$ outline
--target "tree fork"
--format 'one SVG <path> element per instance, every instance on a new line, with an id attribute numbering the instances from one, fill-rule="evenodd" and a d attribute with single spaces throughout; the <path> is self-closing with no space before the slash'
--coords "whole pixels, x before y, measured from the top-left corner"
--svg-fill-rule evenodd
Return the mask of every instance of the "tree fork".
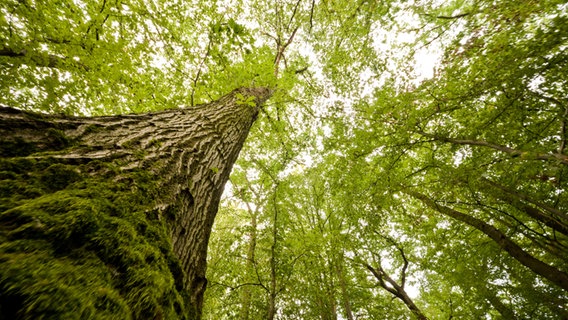
<path id="1" fill-rule="evenodd" d="M 134 115 L 123 115 L 85 118 L 35 114 L 10 108 L 0 108 L 0 313 L 13 318 L 35 318 L 49 314 L 59 318 L 75 319 L 90 318 L 200 318 L 204 291 L 207 283 L 205 277 L 208 240 L 224 186 L 261 105 L 271 96 L 272 90 L 264 88 L 240 88 L 212 103 L 189 108 Z"/>

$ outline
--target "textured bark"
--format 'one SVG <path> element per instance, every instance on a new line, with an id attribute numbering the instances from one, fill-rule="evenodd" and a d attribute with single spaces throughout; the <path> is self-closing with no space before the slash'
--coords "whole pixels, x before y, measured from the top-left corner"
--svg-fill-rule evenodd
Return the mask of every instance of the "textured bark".
<path id="1" fill-rule="evenodd" d="M 203 295 L 207 282 L 205 278 L 207 247 L 211 230 L 223 189 L 235 161 L 257 115 L 261 104 L 271 96 L 271 90 L 263 88 L 243 88 L 235 91 L 214 102 L 189 108 L 137 115 L 125 115 L 87 118 L 39 115 L 8 108 L 0 108 L 0 157 L 11 161 L 21 159 L 40 162 L 46 160 L 72 166 L 73 170 L 89 177 L 106 176 L 118 183 L 126 178 L 133 187 L 128 191 L 136 194 L 139 182 L 133 172 L 142 172 L 153 188 L 154 192 L 151 197 L 143 200 L 146 213 L 154 215 L 160 223 L 166 223 L 171 240 L 171 249 L 180 261 L 183 277 L 176 277 L 176 285 L 189 293 L 188 310 L 191 317 L 200 318 Z M 6 222 L 8 218 L 1 220 L 1 233 L 16 230 L 19 226 Z M 16 209 L 4 207 L 3 219 Z M 15 202 L 14 207 L 23 207 L 28 200 Z M 112 164 L 115 171 L 109 175 L 109 167 L 100 164 Z"/>
<path id="2" fill-rule="evenodd" d="M 508 253 L 515 259 L 535 273 L 547 279 L 551 282 L 568 291 L 568 274 L 556 268 L 541 261 L 530 254 L 514 242 L 502 232 L 493 226 L 481 220 L 448 207 L 440 205 L 425 195 L 414 191 L 404 191 L 409 195 L 421 201 L 427 206 L 445 215 L 467 224 L 482 232 L 494 241 L 500 248 Z"/>

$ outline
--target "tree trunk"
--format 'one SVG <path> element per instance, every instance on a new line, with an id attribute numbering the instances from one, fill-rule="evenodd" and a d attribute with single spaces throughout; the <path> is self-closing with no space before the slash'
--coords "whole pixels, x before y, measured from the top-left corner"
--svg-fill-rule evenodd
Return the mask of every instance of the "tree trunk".
<path id="1" fill-rule="evenodd" d="M 255 257 L 257 238 L 257 210 L 253 211 L 247 203 L 248 210 L 251 216 L 251 228 L 249 233 L 250 239 L 248 246 L 246 266 L 246 272 L 247 278 L 254 273 L 256 267 L 255 262 Z M 250 315 L 251 303 L 252 291 L 250 286 L 244 286 L 242 293 L 241 300 L 241 308 L 240 315 L 239 319 L 244 320 L 248 320 Z"/>
<path id="2" fill-rule="evenodd" d="M 276 191 L 278 187 L 278 184 L 276 184 L 274 198 L 272 199 L 274 212 L 272 230 L 272 243 L 270 251 L 270 282 L 269 293 L 268 310 L 267 319 L 272 320 L 275 318 L 277 310 L 276 308 L 277 286 L 277 273 L 276 250 L 278 238 L 278 209 L 276 201 Z"/>
<path id="3" fill-rule="evenodd" d="M 200 318 L 203 295 L 207 282 L 205 278 L 207 245 L 223 188 L 261 104 L 271 95 L 271 91 L 263 88 L 237 89 L 215 102 L 190 108 L 144 114 L 86 118 L 38 115 L 9 108 L 0 108 L 0 254 L 0 313 L 11 319 L 44 317 L 74 319 L 110 317 L 128 319 Z"/>
<path id="4" fill-rule="evenodd" d="M 343 261 L 342 259 L 338 259 L 335 266 L 338 279 L 340 285 L 342 302 L 343 302 L 343 306 L 345 310 L 345 315 L 347 318 L 347 320 L 354 320 L 354 317 L 352 311 L 346 280 L 345 278 Z"/>

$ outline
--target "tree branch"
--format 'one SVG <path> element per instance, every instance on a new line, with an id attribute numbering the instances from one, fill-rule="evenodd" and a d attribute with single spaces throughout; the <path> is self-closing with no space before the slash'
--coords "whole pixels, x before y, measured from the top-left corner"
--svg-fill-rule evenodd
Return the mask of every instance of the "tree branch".
<path id="1" fill-rule="evenodd" d="M 420 201 L 428 207 L 456 220 L 463 222 L 472 227 L 482 232 L 494 241 L 498 246 L 512 257 L 531 270 L 535 273 L 539 275 L 565 290 L 568 290 L 568 274 L 556 268 L 537 259 L 514 242 L 502 232 L 498 229 L 482 220 L 469 215 L 439 204 L 425 195 L 415 191 L 409 190 L 403 190 L 404 193 Z"/>
<path id="2" fill-rule="evenodd" d="M 293 12 L 290 18 L 286 27 L 287 32 L 288 31 L 293 20 L 297 12 L 298 7 L 302 0 L 298 0 L 293 10 Z"/>
<path id="3" fill-rule="evenodd" d="M 429 320 L 416 305 L 408 295 L 402 286 L 401 286 L 395 281 L 387 274 L 379 263 L 378 269 L 373 268 L 370 264 L 365 264 L 365 266 L 373 275 L 378 281 L 381 287 L 402 301 L 413 314 L 420 320 Z"/>
<path id="4" fill-rule="evenodd" d="M 315 8 L 315 0 L 312 0 L 312 3 L 310 11 L 310 21 L 309 19 L 310 24 L 309 33 L 311 33 L 313 26 L 314 6 Z"/>
<path id="5" fill-rule="evenodd" d="M 568 222 L 568 215 L 561 211 L 548 205 L 538 202 L 519 192 L 510 189 L 497 183 L 485 178 L 482 178 L 483 181 L 496 188 L 520 200 L 523 200 L 536 206 Z M 562 223 L 557 221 L 554 219 L 558 223 Z M 553 228 L 555 227 L 550 227 Z"/>
<path id="6" fill-rule="evenodd" d="M 31 54 L 27 49 L 23 49 L 18 52 L 10 48 L 0 48 L 0 56 L 3 56 L 13 58 L 29 58 L 36 66 L 40 67 L 57 68 L 62 69 L 66 66 L 75 65 L 80 69 L 85 71 L 89 71 L 89 67 L 88 67 L 83 64 L 76 61 L 71 60 L 66 57 L 61 57 L 51 54 L 39 53 L 35 53 Z"/>
<path id="7" fill-rule="evenodd" d="M 280 62 L 284 56 L 284 53 L 286 49 L 292 42 L 297 31 L 298 31 L 299 27 L 296 27 L 293 31 L 292 33 L 285 44 L 283 45 L 280 44 L 280 41 L 277 41 L 277 53 L 274 64 L 275 66 L 274 74 L 276 78 L 277 77 L 279 72 L 279 66 Z"/>
<path id="8" fill-rule="evenodd" d="M 429 14 L 425 14 L 426 16 L 431 17 L 438 19 L 451 20 L 458 19 L 464 17 L 465 17 L 471 14 L 472 13 L 463 13 L 453 16 L 446 16 L 442 15 L 436 16 Z"/>
<path id="9" fill-rule="evenodd" d="M 459 145 L 471 145 L 487 147 L 496 150 L 509 154 L 514 157 L 526 155 L 530 155 L 530 159 L 543 160 L 557 160 L 563 164 L 568 165 L 568 156 L 563 154 L 555 153 L 533 153 L 525 151 L 514 149 L 509 147 L 491 143 L 486 141 L 478 140 L 459 139 L 455 139 L 427 133 L 420 131 L 418 133 L 426 137 L 429 137 L 439 141 L 446 142 Z"/>
<path id="10" fill-rule="evenodd" d="M 558 151 L 559 154 L 564 154 L 565 149 L 566 145 L 566 131 L 568 115 L 568 107 L 565 107 L 565 111 L 561 120 L 561 130 L 560 135 L 561 139 Z"/>
<path id="11" fill-rule="evenodd" d="M 197 82 L 199 79 L 201 75 L 202 69 L 208 56 L 209 56 L 211 50 L 212 40 L 210 37 L 207 47 L 206 51 L 202 59 L 198 68 L 198 72 L 193 80 L 192 92 L 191 90 L 190 100 L 191 106 L 194 106 L 194 99 L 196 88 Z"/>

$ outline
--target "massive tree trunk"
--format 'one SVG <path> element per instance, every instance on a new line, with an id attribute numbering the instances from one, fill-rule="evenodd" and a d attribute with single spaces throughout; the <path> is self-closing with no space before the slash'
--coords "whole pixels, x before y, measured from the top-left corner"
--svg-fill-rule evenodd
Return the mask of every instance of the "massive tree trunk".
<path id="1" fill-rule="evenodd" d="M 138 318 L 151 319 L 200 318 L 203 294 L 207 283 L 205 278 L 207 245 L 221 195 L 234 163 L 263 102 L 270 97 L 271 91 L 263 88 L 237 89 L 215 102 L 190 108 L 143 114 L 85 118 L 39 115 L 8 108 L 0 108 L 0 314 L 9 319 L 44 317 L 66 319 L 100 318 L 125 319 Z"/>

